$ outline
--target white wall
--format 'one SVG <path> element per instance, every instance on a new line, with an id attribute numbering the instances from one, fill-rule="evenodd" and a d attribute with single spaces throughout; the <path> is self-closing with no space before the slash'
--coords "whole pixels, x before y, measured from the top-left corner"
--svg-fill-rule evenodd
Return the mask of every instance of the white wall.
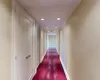
<path id="1" fill-rule="evenodd" d="M 11 80 L 10 76 L 11 70 L 10 72 L 11 68 L 11 1 L 9 0 L 0 0 L 0 80 Z"/>
<path id="2" fill-rule="evenodd" d="M 66 68 L 68 69 L 69 75 L 71 79 L 72 80 L 100 80 L 100 17 L 99 19 L 100 15 L 100 0 L 82 0 L 81 4 L 77 7 L 75 11 L 69 19 L 67 23 L 67 26 L 63 29 L 64 33 L 66 30 L 67 32 L 63 35 L 65 36 L 64 37 L 67 42 L 67 37 L 68 38 L 70 39 L 69 45 L 70 43 L 70 50 L 69 48 L 70 52 L 68 53 L 67 52 L 65 53 L 70 55 L 65 56 L 67 57 L 68 56 L 69 58 L 70 59 L 66 59 L 68 63 L 67 62 L 67 66 Z M 66 34 L 67 34 L 68 31 L 70 35 L 65 35 Z M 66 50 L 68 50 L 67 48 L 66 46 Z M 67 43 L 65 44 L 68 45 Z M 69 63 L 71 64 L 68 64 Z"/>
<path id="3" fill-rule="evenodd" d="M 60 56 L 63 63 L 70 78 L 70 73 L 71 71 L 69 70 L 73 69 L 71 67 L 71 62 L 70 55 L 71 57 L 70 50 L 70 45 L 71 47 L 70 40 L 70 28 L 65 26 L 65 28 L 60 31 L 60 52 L 61 56 Z"/>
<path id="4" fill-rule="evenodd" d="M 44 30 L 42 28 L 40 32 L 41 35 L 39 36 L 41 36 L 40 41 L 40 52 L 41 50 L 40 55 L 40 62 L 43 57 L 46 51 L 46 46 L 45 48 L 46 44 L 45 46 L 46 42 L 46 34 Z"/>
<path id="5" fill-rule="evenodd" d="M 35 24 L 36 28 L 35 31 L 36 29 L 36 52 L 37 56 L 36 54 L 37 58 L 36 61 L 37 59 L 37 66 L 40 62 L 40 52 L 41 54 L 40 48 L 40 44 L 41 46 L 40 41 L 41 37 L 40 32 L 40 27 L 38 23 Z"/>

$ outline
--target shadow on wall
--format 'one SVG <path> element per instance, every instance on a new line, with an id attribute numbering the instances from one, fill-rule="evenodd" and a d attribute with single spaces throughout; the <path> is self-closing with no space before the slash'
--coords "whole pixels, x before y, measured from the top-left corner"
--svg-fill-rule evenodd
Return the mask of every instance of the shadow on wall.
<path id="1" fill-rule="evenodd" d="M 75 13 L 74 11 L 72 15 L 74 15 L 70 17 L 67 23 L 72 26 L 76 26 L 80 26 L 78 23 L 82 24 L 82 22 L 83 24 L 89 14 L 92 10 L 92 8 L 96 5 L 97 1 L 95 0 L 82 0 L 78 7 L 75 9 Z M 78 29 L 76 27 L 74 28 Z M 79 20 L 80 18 L 80 22 Z M 78 14 L 78 15 L 77 16 L 77 14 Z M 83 14 L 84 14 L 84 15 L 83 16 Z M 74 16 L 74 17 L 73 18 L 73 16 Z"/>
<path id="2" fill-rule="evenodd" d="M 11 8 L 12 4 L 11 0 L 0 0 L 0 80 L 11 80 L 10 76 L 12 75 L 10 75 L 11 71 L 11 17 L 12 9 Z"/>

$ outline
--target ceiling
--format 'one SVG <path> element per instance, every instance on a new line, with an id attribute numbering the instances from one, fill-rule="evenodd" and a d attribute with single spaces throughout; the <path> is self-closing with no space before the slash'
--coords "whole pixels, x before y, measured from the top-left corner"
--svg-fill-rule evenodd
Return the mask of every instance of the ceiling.
<path id="1" fill-rule="evenodd" d="M 39 24 L 42 28 L 46 29 L 46 27 L 49 28 L 54 28 L 58 27 L 60 28 L 64 26 L 65 24 L 65 23 L 71 15 L 74 10 L 78 4 L 79 4 L 81 0 L 19 0 L 20 4 L 28 11 Z M 60 20 L 57 20 L 57 18 L 60 18 Z M 45 20 L 40 20 L 43 18 Z"/>

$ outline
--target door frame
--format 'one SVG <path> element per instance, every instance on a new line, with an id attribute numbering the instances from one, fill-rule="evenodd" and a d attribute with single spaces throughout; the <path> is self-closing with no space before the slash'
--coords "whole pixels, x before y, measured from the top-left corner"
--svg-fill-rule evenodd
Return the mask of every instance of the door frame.
<path id="1" fill-rule="evenodd" d="M 22 4 L 21 6 L 20 3 L 16 0 L 12 0 L 12 17 L 11 26 L 12 30 L 11 31 L 11 37 L 12 35 L 11 40 L 11 74 L 10 72 L 11 76 L 10 75 L 11 79 L 12 80 L 16 80 L 15 77 L 15 51 L 14 53 L 15 49 L 15 34 L 16 20 L 16 4 L 20 5 L 21 8 L 31 17 L 34 18 L 24 9 L 26 8 L 23 8 Z M 33 27 L 36 27 L 35 26 L 35 20 L 33 19 L 33 24 L 34 22 Z M 34 29 L 35 29 L 36 28 L 34 28 Z M 32 37 L 32 39 L 33 39 L 33 38 Z"/>
<path id="2" fill-rule="evenodd" d="M 11 45 L 12 43 L 11 54 L 11 80 L 15 80 L 14 77 L 15 79 L 14 74 L 14 59 L 15 61 L 14 55 L 15 57 L 14 53 L 14 49 L 15 43 L 14 45 L 15 40 L 14 33 L 15 35 L 14 31 L 15 33 L 14 29 L 15 31 L 15 14 L 16 10 L 15 6 L 16 8 L 16 4 L 15 0 L 12 0 L 12 19 L 11 23 L 12 21 L 11 25 L 12 23 L 11 28 L 12 26 L 11 30 L 12 28 L 11 33 L 12 37 L 11 41 L 12 39 L 11 43 L 12 41 Z"/>

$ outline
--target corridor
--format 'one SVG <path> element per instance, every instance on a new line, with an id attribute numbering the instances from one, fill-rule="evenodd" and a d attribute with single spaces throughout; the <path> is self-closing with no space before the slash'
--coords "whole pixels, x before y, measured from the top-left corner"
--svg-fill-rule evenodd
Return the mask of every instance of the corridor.
<path id="1" fill-rule="evenodd" d="M 0 80 L 100 80 L 100 18 L 99 20 L 100 14 L 100 0 L 0 0 Z"/>

